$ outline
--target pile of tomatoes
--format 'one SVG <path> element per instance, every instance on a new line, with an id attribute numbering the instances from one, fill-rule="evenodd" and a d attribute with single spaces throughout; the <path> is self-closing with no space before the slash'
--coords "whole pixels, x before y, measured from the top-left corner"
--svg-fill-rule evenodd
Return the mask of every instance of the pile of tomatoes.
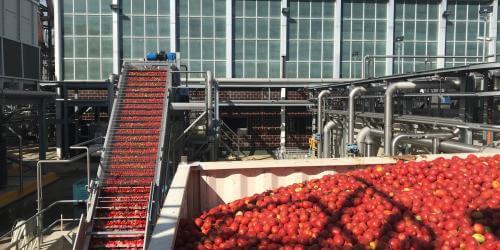
<path id="1" fill-rule="evenodd" d="M 344 174 L 328 175 L 318 179 L 295 184 L 258 194 L 215 207 L 195 218 L 181 221 L 177 234 L 176 249 L 500 249 L 500 155 L 489 157 L 478 157 L 471 155 L 464 159 L 454 157 L 450 159 L 439 158 L 433 161 L 411 162 L 399 162 L 393 165 L 378 165 Z"/>

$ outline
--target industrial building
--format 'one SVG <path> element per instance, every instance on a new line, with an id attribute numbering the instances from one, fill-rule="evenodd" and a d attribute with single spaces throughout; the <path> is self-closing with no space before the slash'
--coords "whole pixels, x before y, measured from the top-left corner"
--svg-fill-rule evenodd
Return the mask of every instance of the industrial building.
<path id="1" fill-rule="evenodd" d="M 7 219 L 0 227 L 0 249 L 289 249 L 329 249 L 333 248 L 410 249 L 500 247 L 499 201 L 500 81 L 498 0 L 423 0 L 0 0 L 0 216 Z M 276 228 L 263 229 L 254 216 L 252 224 L 244 225 L 240 217 L 250 217 L 260 213 L 276 213 L 280 206 L 291 206 L 290 214 L 305 210 L 308 216 L 297 230 L 279 218 L 268 223 Z M 368 217 L 353 215 L 365 207 L 350 192 L 357 186 L 359 195 L 380 196 Z M 452 202 L 447 196 L 457 200 L 456 210 L 442 208 L 428 216 L 426 205 Z M 468 200 L 459 200 L 457 179 L 473 191 L 464 193 Z M 367 222 L 378 212 L 393 215 L 380 222 Z M 390 185 L 381 173 L 398 175 Z M 335 204 L 323 199 L 338 199 L 336 191 L 347 193 Z M 447 221 L 446 225 L 434 223 L 432 215 Z M 431 203 L 414 190 L 435 198 Z M 464 242 L 448 241 L 453 235 Z M 413 205 L 404 194 L 413 194 Z M 322 191 L 323 184 L 335 192 Z M 446 235 L 458 227 L 466 229 Z M 344 178 L 357 178 L 346 184 Z"/>

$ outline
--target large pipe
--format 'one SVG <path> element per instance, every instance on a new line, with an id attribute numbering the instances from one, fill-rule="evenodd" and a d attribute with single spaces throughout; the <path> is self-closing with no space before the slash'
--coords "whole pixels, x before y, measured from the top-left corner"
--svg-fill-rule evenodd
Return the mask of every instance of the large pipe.
<path id="1" fill-rule="evenodd" d="M 207 132 L 209 143 L 209 148 L 210 160 L 215 161 L 217 157 L 217 151 L 215 143 L 214 132 L 214 123 L 213 118 L 214 120 L 213 109 L 213 102 L 212 91 L 214 79 L 211 71 L 207 71 L 206 73 L 205 100 L 206 104 L 207 120 Z"/>
<path id="2" fill-rule="evenodd" d="M 318 96 L 318 105 L 317 103 L 318 108 L 317 123 L 316 121 L 317 127 L 317 132 L 319 136 L 318 149 L 317 147 L 318 154 L 318 158 L 321 158 L 322 154 L 322 139 L 323 135 L 322 131 L 323 125 L 322 119 L 323 121 L 322 112 L 322 101 L 323 97 L 330 94 L 331 92 L 328 90 L 322 90 Z"/>
<path id="3" fill-rule="evenodd" d="M 485 147 L 468 144 L 463 143 L 453 140 L 440 141 L 438 149 L 442 152 L 447 153 L 479 153 L 483 151 L 489 147 Z M 402 142 L 429 148 L 432 147 L 433 143 L 431 139 L 403 139 Z M 370 136 L 382 137 L 384 135 L 384 131 L 377 129 L 370 129 Z"/>
<path id="4" fill-rule="evenodd" d="M 412 82 L 398 82 L 388 86 L 385 95 L 385 101 L 384 106 L 385 104 L 384 123 L 384 131 L 385 135 L 384 142 L 384 152 L 386 156 L 392 156 L 391 145 L 393 132 L 393 128 L 392 124 L 393 120 L 393 96 L 396 91 L 400 89 L 412 89 L 416 87 L 416 84 Z"/>
<path id="5" fill-rule="evenodd" d="M 392 153 L 394 153 L 397 146 L 401 140 L 406 139 L 426 139 L 431 138 L 433 153 L 438 153 L 439 149 L 439 140 L 448 139 L 450 139 L 458 135 L 458 134 L 460 130 L 458 128 L 451 132 L 435 133 L 434 133 L 404 134 L 399 134 L 393 138 L 392 143 Z"/>
<path id="6" fill-rule="evenodd" d="M 349 95 L 348 106 L 348 144 L 353 144 L 354 142 L 354 137 L 355 117 L 355 97 L 362 94 L 363 93 L 367 90 L 363 87 L 355 87 L 350 91 Z"/>
<path id="7" fill-rule="evenodd" d="M 331 143 L 330 139 L 331 137 L 330 131 L 334 129 L 334 128 L 338 128 L 342 127 L 342 124 L 338 122 L 330 120 L 324 127 L 323 132 L 324 137 L 323 144 L 324 151 L 323 152 L 323 158 L 330 158 L 331 156 L 331 151 L 330 153 L 331 145 L 330 147 Z"/>
<path id="8" fill-rule="evenodd" d="M 372 153 L 368 150 L 368 138 L 370 138 L 370 142 L 374 142 L 373 141 L 370 134 L 372 129 L 369 127 L 364 127 L 358 132 L 356 140 L 358 144 L 360 155 L 365 156 L 370 156 L 368 155 Z"/>

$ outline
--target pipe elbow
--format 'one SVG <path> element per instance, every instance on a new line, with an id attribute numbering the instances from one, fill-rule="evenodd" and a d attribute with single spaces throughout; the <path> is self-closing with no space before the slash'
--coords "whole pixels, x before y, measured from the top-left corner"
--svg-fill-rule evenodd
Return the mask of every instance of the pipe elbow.
<path id="1" fill-rule="evenodd" d="M 416 88 L 416 84 L 412 82 L 406 81 L 408 82 L 399 82 L 389 85 L 386 90 L 385 95 L 388 96 L 392 96 L 396 90 L 401 89 L 412 89 Z"/>
<path id="2" fill-rule="evenodd" d="M 318 96 L 318 101 L 322 101 L 320 100 L 326 95 L 332 94 L 331 93 L 331 91 L 329 90 L 324 90 L 320 92 Z"/>
<path id="3" fill-rule="evenodd" d="M 329 131 L 333 129 L 336 125 L 337 127 L 337 123 L 333 121 L 329 121 L 324 127 L 323 131 L 325 135 L 326 134 L 330 132 Z"/>
<path id="4" fill-rule="evenodd" d="M 361 95 L 361 94 L 366 92 L 367 91 L 366 88 L 362 87 L 355 87 L 350 91 L 349 96 L 350 100 L 351 99 L 355 97 L 356 96 Z"/>
<path id="5" fill-rule="evenodd" d="M 358 133 L 357 137 L 356 139 L 357 143 L 365 143 L 366 138 L 369 137 L 370 132 L 370 128 L 368 127 L 363 127 Z"/>

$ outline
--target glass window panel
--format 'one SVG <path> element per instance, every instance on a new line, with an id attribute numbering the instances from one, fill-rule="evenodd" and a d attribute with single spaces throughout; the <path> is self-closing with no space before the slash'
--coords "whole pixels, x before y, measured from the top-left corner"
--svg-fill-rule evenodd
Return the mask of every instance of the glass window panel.
<path id="1" fill-rule="evenodd" d="M 342 24 L 342 39 L 346 40 L 350 40 L 351 38 L 351 33 L 352 33 L 350 28 L 351 26 L 351 22 L 349 21 L 343 21 Z"/>
<path id="2" fill-rule="evenodd" d="M 269 24 L 267 19 L 257 19 L 257 37 L 260 38 L 268 38 L 268 30 L 269 32 L 268 24 Z"/>
<path id="3" fill-rule="evenodd" d="M 413 4 L 406 4 L 405 7 L 405 19 L 415 19 L 415 5 Z"/>
<path id="4" fill-rule="evenodd" d="M 400 21 L 396 21 L 394 31 L 395 36 L 402 36 L 403 34 L 403 30 L 404 30 L 403 28 L 404 22 Z"/>
<path id="5" fill-rule="evenodd" d="M 427 54 L 430 55 L 437 55 L 437 43 L 433 42 L 431 43 L 427 43 L 426 47 L 427 49 Z"/>
<path id="6" fill-rule="evenodd" d="M 272 78 L 279 78 L 280 76 L 280 66 L 279 62 L 273 61 L 272 60 L 269 64 L 269 77 Z"/>
<path id="7" fill-rule="evenodd" d="M 309 18 L 311 14 L 310 13 L 310 2 L 308 1 L 299 1 L 299 17 L 305 18 Z"/>
<path id="8" fill-rule="evenodd" d="M 360 40 L 362 39 L 363 31 L 363 21 L 357 20 L 353 20 L 352 23 L 352 39 L 355 40 Z"/>
<path id="9" fill-rule="evenodd" d="M 101 38 L 101 57 L 110 58 L 112 57 L 112 38 Z"/>
<path id="10" fill-rule="evenodd" d="M 332 19 L 328 19 L 323 21 L 324 22 L 323 29 L 323 35 L 324 39 L 333 39 L 334 35 L 334 22 Z"/>
<path id="11" fill-rule="evenodd" d="M 260 78 L 267 78 L 268 76 L 268 64 L 265 62 L 257 62 L 257 77 Z"/>
<path id="12" fill-rule="evenodd" d="M 399 20 L 403 19 L 404 9 L 404 2 L 402 1 L 397 1 L 395 5 L 395 17 L 398 21 Z"/>
<path id="13" fill-rule="evenodd" d="M 157 8 L 158 10 L 157 4 L 157 0 L 145 0 L 145 10 L 146 14 L 157 14 Z M 161 3 L 161 0 L 160 1 Z"/>
<path id="14" fill-rule="evenodd" d="M 87 28 L 86 21 L 86 16 L 80 15 L 75 15 L 74 17 L 75 35 L 86 35 Z"/>
<path id="15" fill-rule="evenodd" d="M 478 22 L 470 22 L 469 24 L 468 22 L 467 40 L 469 40 L 473 41 L 477 39 L 479 33 L 477 32 L 479 31 Z M 480 33 L 482 37 L 482 32 L 480 32 Z M 457 39 L 458 41 L 458 38 Z"/>
<path id="16" fill-rule="evenodd" d="M 144 36 L 144 17 L 142 16 L 134 16 L 132 20 L 132 34 L 135 36 Z"/>
<path id="17" fill-rule="evenodd" d="M 376 55 L 384 55 L 386 52 L 386 43 L 384 42 L 376 42 L 376 48 L 375 46 L 376 51 Z"/>
<path id="18" fill-rule="evenodd" d="M 310 64 L 308 63 L 303 63 L 299 62 L 298 65 L 298 78 L 309 78 L 309 68 Z"/>
<path id="19" fill-rule="evenodd" d="M 122 44 L 123 45 L 122 52 L 124 59 L 130 59 L 131 57 L 131 39 L 129 38 L 124 38 Z"/>
<path id="20" fill-rule="evenodd" d="M 234 22 L 234 26 L 233 30 L 235 38 L 243 38 L 244 30 L 244 24 L 243 19 L 239 18 L 236 18 Z"/>
<path id="21" fill-rule="evenodd" d="M 316 61 L 320 61 L 322 56 L 322 43 L 319 41 L 311 41 L 311 54 L 310 59 Z"/>
<path id="22" fill-rule="evenodd" d="M 374 47 L 375 43 L 373 42 L 367 41 L 365 42 L 364 43 L 364 49 L 363 53 L 358 53 L 358 55 L 355 59 L 354 57 L 353 60 L 360 61 L 363 54 L 364 55 L 373 55 L 374 53 Z M 352 54 L 351 56 L 353 56 Z"/>
<path id="23" fill-rule="evenodd" d="M 257 60 L 267 60 L 268 58 L 268 41 L 266 40 L 257 40 Z"/>
<path id="24" fill-rule="evenodd" d="M 201 29 L 200 31 L 201 23 L 201 19 L 199 18 L 190 18 L 189 25 L 189 36 L 193 38 L 194 37 L 200 37 L 201 35 Z"/>
<path id="25" fill-rule="evenodd" d="M 86 58 L 87 56 L 87 38 L 75 38 L 75 57 L 78 58 Z"/>
<path id="26" fill-rule="evenodd" d="M 226 75 L 226 66 L 225 62 L 215 62 L 215 76 L 218 77 L 225 77 Z"/>
<path id="27" fill-rule="evenodd" d="M 256 76 L 256 67 L 255 62 L 247 62 L 244 64 L 245 68 L 245 77 L 251 78 L 255 78 Z"/>
<path id="28" fill-rule="evenodd" d="M 180 0 L 182 1 L 177 1 L 178 6 L 179 10 L 179 15 L 182 16 L 187 16 L 189 12 L 188 0 Z"/>
<path id="29" fill-rule="evenodd" d="M 270 60 L 279 60 L 280 58 L 280 45 L 279 41 L 274 40 L 270 40 L 272 41 L 269 41 L 269 54 Z"/>
<path id="30" fill-rule="evenodd" d="M 99 35 L 100 33 L 100 17 L 98 16 L 88 16 L 88 35 Z"/>
<path id="31" fill-rule="evenodd" d="M 167 37 L 167 39 L 163 38 L 159 38 L 161 39 L 158 39 L 159 47 L 160 50 L 166 51 L 170 51 L 170 41 Z"/>
<path id="32" fill-rule="evenodd" d="M 477 56 L 478 52 L 478 47 L 477 43 L 467 43 L 467 50 L 466 55 L 469 56 Z M 482 50 L 482 45 L 481 47 L 481 52 Z"/>
<path id="33" fill-rule="evenodd" d="M 206 39 L 208 40 L 203 40 L 202 45 L 202 51 L 203 55 L 202 59 L 205 60 L 213 60 L 214 58 L 214 41 L 210 39 Z"/>
<path id="34" fill-rule="evenodd" d="M 108 15 L 105 15 L 101 16 L 101 35 L 106 36 L 111 36 L 112 34 L 112 17 Z"/>
<path id="35" fill-rule="evenodd" d="M 426 43 L 425 43 L 419 42 L 421 43 L 415 43 L 415 55 L 426 55 Z"/>
<path id="36" fill-rule="evenodd" d="M 273 39 L 279 39 L 280 35 L 280 20 L 278 19 L 271 19 L 270 22 L 270 38 Z"/>
<path id="37" fill-rule="evenodd" d="M 88 57 L 95 58 L 99 58 L 100 56 L 100 45 L 99 47 L 100 42 L 100 38 L 89 37 L 88 40 L 89 45 L 88 48 Z"/>
<path id="38" fill-rule="evenodd" d="M 184 54 L 186 58 L 189 58 L 189 41 L 186 39 L 179 39 L 179 41 L 180 49 L 179 47 L 180 52 Z"/>
<path id="39" fill-rule="evenodd" d="M 204 71 L 209 70 L 213 72 L 214 72 L 214 65 L 212 61 L 203 61 L 202 64 L 202 70 Z"/>
<path id="40" fill-rule="evenodd" d="M 122 0 L 121 3 L 122 8 L 121 8 L 123 13 L 126 14 L 131 14 L 131 3 L 132 5 L 131 1 L 133 0 Z"/>
<path id="41" fill-rule="evenodd" d="M 88 63 L 88 79 L 92 80 L 96 80 L 101 79 L 100 72 L 101 74 L 100 64 L 100 60 L 89 60 Z"/>
<path id="42" fill-rule="evenodd" d="M 322 77 L 325 78 L 332 78 L 333 76 L 333 63 L 323 63 L 322 73 Z"/>
<path id="43" fill-rule="evenodd" d="M 323 17 L 326 18 L 333 18 L 334 16 L 334 1 L 332 0 L 325 0 L 327 1 L 323 1 L 324 6 L 323 7 Z"/>
<path id="44" fill-rule="evenodd" d="M 122 30 L 122 35 L 125 36 L 130 36 L 131 34 L 131 20 L 129 16 L 122 16 L 121 26 Z"/>
<path id="45" fill-rule="evenodd" d="M 299 40 L 298 45 L 299 45 L 298 50 L 298 57 L 299 61 L 309 60 L 309 40 Z"/>
<path id="46" fill-rule="evenodd" d="M 100 12 L 100 0 L 87 0 L 88 9 L 88 13 L 95 14 L 101 13 Z"/>
<path id="47" fill-rule="evenodd" d="M 436 22 L 428 22 L 428 35 L 427 39 L 429 40 L 433 40 L 433 41 L 437 40 L 438 27 L 438 23 Z"/>
<path id="48" fill-rule="evenodd" d="M 322 17 L 323 8 L 322 3 L 323 2 L 317 1 L 311 1 L 311 5 L 310 10 L 311 8 L 311 15 L 310 13 L 311 18 L 318 18 Z"/>
<path id="49" fill-rule="evenodd" d="M 226 60 L 226 44 L 225 40 L 219 39 L 217 40 L 215 40 L 215 59 L 220 60 Z"/>
<path id="50" fill-rule="evenodd" d="M 286 67 L 286 77 L 289 78 L 296 78 L 297 76 L 297 64 L 294 62 L 287 62 Z"/>
<path id="51" fill-rule="evenodd" d="M 271 0 L 269 4 L 270 4 L 269 12 L 269 16 L 272 17 L 279 17 L 281 14 L 281 2 L 278 0 Z"/>
<path id="52" fill-rule="evenodd" d="M 463 42 L 456 42 L 455 45 L 455 55 L 460 56 L 465 56 L 465 43 Z"/>
<path id="53" fill-rule="evenodd" d="M 387 30 L 386 26 L 386 22 L 384 21 L 377 21 L 376 24 L 376 39 L 379 40 L 385 40 L 386 38 L 386 30 Z"/>
<path id="54" fill-rule="evenodd" d="M 72 13 L 73 11 L 73 0 L 64 0 L 63 3 L 63 13 Z"/>
<path id="55" fill-rule="evenodd" d="M 415 37 L 415 23 L 411 22 L 405 22 L 404 27 L 404 39 L 407 40 L 413 40 Z"/>
<path id="56" fill-rule="evenodd" d="M 202 34 L 203 38 L 213 38 L 214 36 L 214 26 L 213 19 L 211 18 L 202 18 Z"/>
<path id="57" fill-rule="evenodd" d="M 244 56 L 245 60 L 255 60 L 256 58 L 256 44 L 255 40 L 245 40 L 244 43 L 244 50 L 245 52 Z"/>
<path id="58" fill-rule="evenodd" d="M 64 35 L 72 35 L 73 33 L 73 16 L 69 15 L 64 15 L 63 23 L 64 27 L 64 31 L 63 29 Z"/>
<path id="59" fill-rule="evenodd" d="M 66 59 L 64 61 L 64 79 L 67 80 L 74 80 L 74 60 L 70 60 Z"/>
<path id="60" fill-rule="evenodd" d="M 225 19 L 223 18 L 215 18 L 215 37 L 220 38 L 225 38 L 226 29 L 225 28 Z"/>
<path id="61" fill-rule="evenodd" d="M 105 59 L 101 61 L 102 67 L 101 65 L 102 70 L 101 74 L 103 79 L 104 78 L 108 76 L 108 75 L 112 73 L 112 60 Z"/>
<path id="62" fill-rule="evenodd" d="M 81 1 L 82 0 L 78 1 L 74 1 L 74 12 L 77 13 L 85 13 L 86 11 L 86 1 Z"/>
<path id="63" fill-rule="evenodd" d="M 333 51 L 334 47 L 333 42 L 328 41 L 324 41 L 326 42 L 323 42 L 323 47 L 322 45 L 323 51 L 323 60 L 328 61 L 334 60 L 333 59 Z"/>
<path id="64" fill-rule="evenodd" d="M 144 12 L 144 0 L 133 0 L 132 13 L 137 14 L 143 14 Z"/>
<path id="65" fill-rule="evenodd" d="M 289 44 L 288 49 L 289 53 L 288 54 L 288 59 L 292 61 L 297 60 L 297 41 L 295 40 L 289 40 L 288 43 Z"/>
<path id="66" fill-rule="evenodd" d="M 424 22 L 416 22 L 416 35 L 415 40 L 425 40 L 427 36 L 426 33 L 426 23 Z"/>
<path id="67" fill-rule="evenodd" d="M 466 37 L 466 23 L 464 22 L 457 22 L 455 23 L 456 27 L 456 30 L 455 35 L 456 33 L 455 39 L 458 41 L 465 41 Z"/>
<path id="68" fill-rule="evenodd" d="M 375 38 L 375 23 L 376 22 L 367 20 L 364 24 L 364 39 L 367 40 L 374 40 Z"/>
<path id="69" fill-rule="evenodd" d="M 376 6 L 377 18 L 384 18 L 386 17 L 387 9 L 386 1 L 384 2 L 377 2 Z"/>
<path id="70" fill-rule="evenodd" d="M 188 18 L 185 18 L 179 17 L 179 24 L 180 28 L 179 31 L 179 35 L 181 38 L 185 38 L 189 37 L 189 33 L 188 35 L 189 29 L 189 23 Z"/>
<path id="71" fill-rule="evenodd" d="M 202 15 L 207 16 L 213 16 L 214 14 L 214 0 L 202 0 Z"/>
<path id="72" fill-rule="evenodd" d="M 310 20 L 304 19 L 299 22 L 299 38 L 303 39 L 307 39 L 310 38 L 310 33 L 311 27 Z"/>
<path id="73" fill-rule="evenodd" d="M 245 5 L 243 3 L 244 0 L 236 0 L 234 6 L 234 12 L 236 17 L 240 17 L 244 16 L 244 7 Z"/>
<path id="74" fill-rule="evenodd" d="M 350 58 L 351 52 L 350 54 L 351 46 L 350 42 L 346 41 L 342 43 L 341 56 L 342 54 L 342 60 L 349 60 Z"/>
<path id="75" fill-rule="evenodd" d="M 244 26 L 245 34 L 245 38 L 255 38 L 256 34 L 256 19 L 252 18 L 246 18 L 245 21 L 245 28 Z"/>
<path id="76" fill-rule="evenodd" d="M 190 40 L 189 48 L 190 52 L 189 57 L 191 59 L 201 59 L 201 41 L 199 40 Z"/>
<path id="77" fill-rule="evenodd" d="M 215 16 L 225 16 L 226 12 L 226 1 L 224 0 L 215 0 Z"/>
<path id="78" fill-rule="evenodd" d="M 468 6 L 468 18 L 469 20 L 473 20 L 478 19 L 479 11 L 479 5 L 473 3 L 469 5 Z"/>
<path id="79" fill-rule="evenodd" d="M 246 17 L 255 17 L 256 15 L 256 1 L 250 1 L 246 0 L 245 2 L 244 15 Z"/>
<path id="80" fill-rule="evenodd" d="M 345 19 L 351 18 L 351 5 L 349 3 L 345 2 L 343 2 L 342 9 L 342 17 Z"/>
<path id="81" fill-rule="evenodd" d="M 161 15 L 169 15 L 170 5 L 169 7 L 170 3 L 171 2 L 167 1 L 159 0 L 158 3 L 158 14 Z"/>
<path id="82" fill-rule="evenodd" d="M 72 58 L 74 56 L 73 49 L 74 49 L 73 44 L 73 39 L 71 38 L 64 38 L 63 42 L 64 44 L 64 58 Z"/>
<path id="83" fill-rule="evenodd" d="M 268 17 L 269 15 L 269 2 L 267 1 L 256 1 L 257 5 L 257 16 L 260 17 Z"/>
<path id="84" fill-rule="evenodd" d="M 242 60 L 244 59 L 243 55 L 244 55 L 243 51 L 244 51 L 243 41 L 241 40 L 238 40 L 234 41 L 234 56 L 235 60 Z"/>
<path id="85" fill-rule="evenodd" d="M 146 17 L 145 19 L 146 23 L 145 27 L 146 27 L 145 35 L 148 36 L 157 36 L 157 18 L 155 17 Z"/>
<path id="86" fill-rule="evenodd" d="M 321 78 L 321 63 L 311 63 L 310 68 L 310 77 L 313 78 Z"/>
<path id="87" fill-rule="evenodd" d="M 414 53 L 414 48 L 413 43 L 405 43 L 403 47 L 403 53 L 406 55 L 413 55 Z"/>
<path id="88" fill-rule="evenodd" d="M 140 58 L 144 58 L 145 53 L 144 48 L 144 39 L 142 38 L 135 38 L 137 39 L 132 39 L 132 57 L 137 59 Z"/>
<path id="89" fill-rule="evenodd" d="M 370 1 L 366 1 L 364 7 L 364 15 L 365 19 L 368 19 L 375 18 L 375 11 L 373 11 L 375 8 L 375 2 Z"/>
<path id="90" fill-rule="evenodd" d="M 288 26 L 288 35 L 289 39 L 297 39 L 298 35 L 298 28 L 297 21 L 295 20 L 289 19 Z"/>
<path id="91" fill-rule="evenodd" d="M 160 17 L 158 18 L 159 28 L 159 36 L 166 37 L 170 36 L 169 35 L 169 27 L 170 29 L 169 22 L 169 17 Z"/>
<path id="92" fill-rule="evenodd" d="M 314 39 L 321 39 L 322 35 L 322 21 L 319 19 L 315 20 L 311 20 L 311 38 Z"/>
<path id="93" fill-rule="evenodd" d="M 87 60 L 75 60 L 75 80 L 87 80 Z"/>
<path id="94" fill-rule="evenodd" d="M 151 38 L 145 40 L 146 44 L 145 45 L 146 51 L 147 53 L 151 52 L 155 52 L 159 51 L 158 48 L 158 40 L 155 38 L 151 39 Z"/>
<path id="95" fill-rule="evenodd" d="M 359 1 L 353 1 L 351 2 L 352 12 L 352 18 L 363 18 L 363 2 Z"/>
<path id="96" fill-rule="evenodd" d="M 423 20 L 427 19 L 427 4 L 417 4 L 417 14 L 416 19 Z"/>

